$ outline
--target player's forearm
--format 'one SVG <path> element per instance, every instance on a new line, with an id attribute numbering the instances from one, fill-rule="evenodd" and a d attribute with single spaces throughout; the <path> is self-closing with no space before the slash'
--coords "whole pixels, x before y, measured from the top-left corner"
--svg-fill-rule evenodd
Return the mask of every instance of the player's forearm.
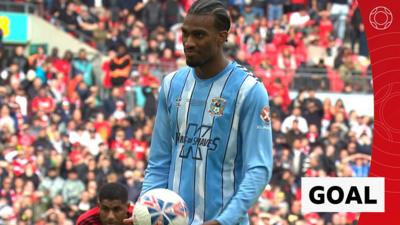
<path id="1" fill-rule="evenodd" d="M 146 192 L 152 189 L 159 188 L 167 188 L 168 184 L 168 175 L 169 167 L 168 169 L 164 168 L 148 168 L 146 171 L 146 175 L 143 184 L 141 194 L 142 195 Z"/>
<path id="2" fill-rule="evenodd" d="M 238 224 L 240 219 L 246 214 L 249 209 L 255 202 L 258 198 L 264 189 L 269 179 L 269 172 L 266 167 L 256 167 L 248 170 L 241 184 L 239 185 L 239 189 L 223 212 L 217 219 L 218 222 L 223 225 L 227 225 Z"/>
<path id="3" fill-rule="evenodd" d="M 162 86 L 159 97 L 157 112 L 150 150 L 149 160 L 142 189 L 141 195 L 150 190 L 156 188 L 167 188 L 168 184 L 168 178 L 171 160 L 171 156 L 172 142 L 171 133 L 172 133 L 169 120 L 164 90 L 163 85 Z"/>
<path id="4" fill-rule="evenodd" d="M 150 153 L 149 160 L 142 189 L 142 194 L 149 190 L 156 188 L 167 188 L 168 184 L 168 179 L 170 167 L 171 159 L 171 154 L 170 156 L 171 148 L 171 138 L 168 134 L 171 132 L 166 132 L 167 129 L 165 129 L 166 124 L 165 120 L 158 120 L 155 127 L 156 128 L 153 134 L 153 138 Z M 165 132 L 158 132 L 163 131 Z"/>

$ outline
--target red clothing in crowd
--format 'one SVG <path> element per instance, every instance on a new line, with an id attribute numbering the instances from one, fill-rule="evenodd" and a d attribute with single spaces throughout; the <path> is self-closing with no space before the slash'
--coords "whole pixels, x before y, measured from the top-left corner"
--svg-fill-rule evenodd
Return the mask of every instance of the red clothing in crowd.
<path id="1" fill-rule="evenodd" d="M 83 81 L 83 77 L 81 76 L 75 76 L 73 79 L 69 80 L 67 88 L 67 95 L 69 99 L 74 99 L 74 95 L 76 94 L 76 90 L 81 81 L 82 83 Z M 77 94 L 76 96 L 78 96 Z"/>
<path id="2" fill-rule="evenodd" d="M 268 89 L 269 93 L 272 98 L 276 96 L 281 96 L 283 101 L 282 104 L 282 109 L 285 111 L 287 111 L 289 104 L 290 106 L 291 100 L 289 95 L 289 91 L 287 86 L 274 83 L 272 85 L 268 87 Z"/>
<path id="3" fill-rule="evenodd" d="M 33 156 L 29 156 L 31 157 L 23 158 L 18 158 L 20 157 L 15 158 L 12 162 L 13 170 L 14 175 L 18 176 L 18 177 L 23 175 L 30 164 L 34 165 L 35 159 Z M 32 168 L 34 173 L 36 170 L 33 165 Z"/>
<path id="4" fill-rule="evenodd" d="M 308 1 L 306 0 L 291 0 L 291 4 L 306 5 Z"/>
<path id="5" fill-rule="evenodd" d="M 126 149 L 123 141 L 121 141 L 113 140 L 110 145 L 110 147 L 113 152 L 117 152 L 117 158 L 122 161 L 126 158 L 125 151 L 126 153 Z"/>
<path id="6" fill-rule="evenodd" d="M 33 98 L 32 103 L 32 108 L 34 112 L 41 111 L 43 111 L 47 113 L 50 113 L 54 111 L 55 107 L 56 106 L 53 98 L 49 97 L 42 97 L 36 96 L 38 97 Z"/>
<path id="7" fill-rule="evenodd" d="M 143 141 L 135 140 L 137 139 L 132 139 L 131 143 L 132 147 L 132 149 L 135 153 L 136 159 L 141 160 L 145 160 L 146 151 L 148 147 L 148 146 L 147 142 Z"/>
<path id="8" fill-rule="evenodd" d="M 111 77 L 110 65 L 110 61 L 105 61 L 107 62 L 104 62 L 102 66 L 102 70 L 104 73 L 105 74 L 103 82 L 103 86 L 107 89 L 108 89 L 112 88 Z"/>
<path id="9" fill-rule="evenodd" d="M 71 64 L 67 60 L 61 59 L 55 59 L 52 63 L 54 67 L 55 67 L 57 71 L 63 73 L 64 77 L 64 81 L 66 85 L 68 82 L 69 75 L 71 70 Z"/>
<path id="10" fill-rule="evenodd" d="M 30 66 L 34 67 L 35 66 L 41 66 L 46 60 L 47 56 L 43 54 L 35 54 L 31 55 L 28 59 Z"/>
<path id="11" fill-rule="evenodd" d="M 195 0 L 180 0 L 180 2 L 185 11 L 188 12 L 188 11 L 190 7 L 194 1 Z"/>
<path id="12" fill-rule="evenodd" d="M 32 145 L 35 140 L 35 136 L 34 138 L 33 136 L 28 134 L 29 133 L 20 133 L 19 136 L 18 140 L 18 144 L 22 146 L 28 146 Z"/>
<path id="13" fill-rule="evenodd" d="M 322 19 L 320 22 L 319 29 L 320 45 L 325 48 L 327 48 L 329 44 L 329 37 L 333 29 L 333 26 L 332 21 L 326 18 L 327 19 Z"/>
<path id="14" fill-rule="evenodd" d="M 72 150 L 69 154 L 69 158 L 74 166 L 77 165 L 78 165 L 83 161 L 85 157 L 80 148 L 76 148 Z"/>
<path id="15" fill-rule="evenodd" d="M 318 133 L 308 132 L 306 135 L 306 137 L 309 141 L 311 143 L 315 143 L 317 140 L 319 136 Z"/>
<path id="16" fill-rule="evenodd" d="M 141 82 L 140 82 L 143 87 L 155 86 L 159 86 L 160 84 L 160 83 L 156 77 L 150 74 L 146 75 L 145 75 L 141 77 Z"/>
<path id="17" fill-rule="evenodd" d="M 1 198 L 5 198 L 11 201 L 11 202 L 15 202 L 16 198 L 17 200 L 16 192 L 13 190 L 11 190 L 7 191 L 3 189 L 1 190 L 0 191 L 0 196 Z"/>

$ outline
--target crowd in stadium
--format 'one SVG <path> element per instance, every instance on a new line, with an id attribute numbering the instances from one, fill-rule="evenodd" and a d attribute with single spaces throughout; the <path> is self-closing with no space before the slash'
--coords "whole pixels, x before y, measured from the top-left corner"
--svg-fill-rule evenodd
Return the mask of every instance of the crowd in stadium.
<path id="1" fill-rule="evenodd" d="M 84 40 L 111 57 L 101 67 L 105 75 L 97 84 L 93 66 L 85 51 L 60 53 L 55 48 L 48 52 L 40 48 L 32 55 L 22 46 L 16 46 L 12 55 L 0 54 L 0 224 L 36 225 L 53 224 L 73 224 L 78 215 L 96 205 L 96 194 L 100 186 L 107 182 L 120 181 L 128 187 L 130 200 L 134 203 L 140 193 L 156 110 L 158 89 L 163 76 L 184 64 L 178 23 L 191 1 L 166 0 L 162 1 L 148 0 L 145 4 L 138 0 L 110 1 L 80 0 L 42 0 L 37 4 L 42 4 L 45 18 L 76 36 L 75 30 L 79 30 L 91 38 Z M 358 215 L 353 213 L 301 213 L 300 196 L 300 176 L 367 176 L 369 171 L 372 136 L 372 118 L 354 111 L 348 111 L 342 100 L 319 99 L 315 97 L 316 89 L 347 92 L 369 90 L 371 85 L 362 78 L 366 76 L 369 66 L 365 36 L 356 1 L 338 0 L 311 1 L 301 0 L 254 0 L 250 1 L 228 1 L 234 22 L 226 46 L 227 53 L 238 62 L 252 69 L 265 85 L 270 96 L 273 137 L 274 173 L 271 181 L 257 203 L 250 212 L 251 225 L 320 225 L 324 224 L 345 225 L 356 223 Z M 324 72 L 315 79 L 302 84 L 296 98 L 289 98 L 289 88 L 296 78 L 296 72 L 302 68 L 316 68 Z M 104 88 L 107 95 L 99 95 Z"/>
<path id="2" fill-rule="evenodd" d="M 229 6 L 234 26 L 231 29 L 226 45 L 227 53 L 238 61 L 250 67 L 268 84 L 276 77 L 280 77 L 285 84 L 297 88 L 303 86 L 305 80 L 295 76 L 302 71 L 311 71 L 311 77 L 318 89 L 349 92 L 356 91 L 371 91 L 367 76 L 370 67 L 366 38 L 357 1 L 341 0 L 231 0 L 224 0 Z M 89 0 L 76 1 L 58 0 L 47 0 L 42 2 L 42 8 L 47 9 L 44 14 L 45 18 L 73 35 L 78 36 L 83 33 L 82 39 L 103 52 L 116 51 L 119 45 L 125 45 L 134 62 L 148 62 L 152 64 L 158 64 L 156 58 L 161 60 L 162 69 L 174 69 L 174 62 L 184 63 L 181 39 L 180 22 L 192 0 L 165 0 L 161 1 L 149 0 L 144 3 L 140 0 L 118 1 L 103 0 L 99 1 Z"/>

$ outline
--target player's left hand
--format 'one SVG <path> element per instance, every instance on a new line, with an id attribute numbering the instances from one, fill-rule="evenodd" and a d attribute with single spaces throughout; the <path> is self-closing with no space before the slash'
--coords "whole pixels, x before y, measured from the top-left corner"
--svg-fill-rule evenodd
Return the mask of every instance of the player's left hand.
<path id="1" fill-rule="evenodd" d="M 123 224 L 128 225 L 136 225 L 137 223 L 133 215 L 131 218 L 128 218 L 123 220 Z"/>
<path id="2" fill-rule="evenodd" d="M 210 221 L 206 221 L 208 222 L 203 223 L 203 225 L 222 225 L 216 220 L 212 220 Z"/>
<path id="3" fill-rule="evenodd" d="M 130 218 L 124 219 L 123 222 L 125 225 L 139 225 L 135 217 L 133 216 Z M 163 225 L 162 223 L 162 219 L 159 219 L 156 224 L 157 225 Z"/>

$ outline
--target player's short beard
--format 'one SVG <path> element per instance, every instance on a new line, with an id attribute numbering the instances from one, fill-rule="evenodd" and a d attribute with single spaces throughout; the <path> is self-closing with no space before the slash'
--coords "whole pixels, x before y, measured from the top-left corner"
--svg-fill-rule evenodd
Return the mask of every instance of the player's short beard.
<path id="1" fill-rule="evenodd" d="M 212 57 L 210 57 L 204 60 L 190 60 L 186 59 L 186 64 L 189 66 L 193 68 L 200 67 L 206 64 L 211 60 L 212 60 Z"/>
<path id="2" fill-rule="evenodd" d="M 186 64 L 191 67 L 193 68 L 198 67 L 204 64 L 205 63 L 201 62 L 197 61 L 197 62 L 195 61 L 186 59 Z"/>

